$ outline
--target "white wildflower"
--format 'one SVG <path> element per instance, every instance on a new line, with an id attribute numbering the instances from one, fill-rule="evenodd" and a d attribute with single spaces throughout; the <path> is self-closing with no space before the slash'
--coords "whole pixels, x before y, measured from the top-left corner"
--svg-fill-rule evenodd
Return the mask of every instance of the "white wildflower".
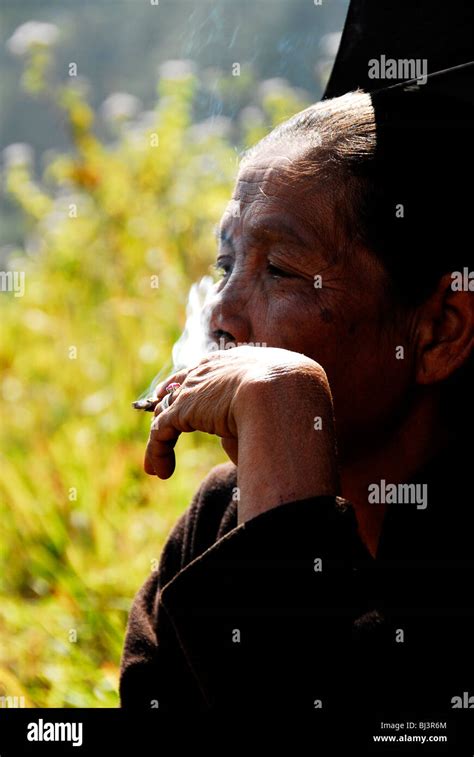
<path id="1" fill-rule="evenodd" d="M 127 120 L 134 118 L 141 108 L 141 101 L 136 97 L 127 93 L 117 92 L 109 96 L 103 103 L 101 107 L 101 112 L 105 121 L 112 122 Z"/>
<path id="2" fill-rule="evenodd" d="M 32 164 L 34 156 L 33 148 L 29 144 L 23 143 L 13 143 L 4 148 L 3 153 L 4 164 L 5 168 L 9 168 L 15 166 L 23 165 L 27 166 Z"/>
<path id="3" fill-rule="evenodd" d="M 56 25 L 49 23 L 33 21 L 29 21 L 19 26 L 7 41 L 6 46 L 13 55 L 22 56 L 29 52 L 35 47 L 49 47 L 55 44 L 59 36 L 59 29 Z"/>

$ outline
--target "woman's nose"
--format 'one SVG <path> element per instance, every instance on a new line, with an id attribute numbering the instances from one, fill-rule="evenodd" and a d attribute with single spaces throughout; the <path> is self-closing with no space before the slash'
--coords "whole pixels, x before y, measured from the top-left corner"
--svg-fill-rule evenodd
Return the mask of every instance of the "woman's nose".
<path id="1" fill-rule="evenodd" d="M 250 325 L 245 309 L 244 303 L 240 300 L 221 291 L 212 299 L 206 307 L 205 319 L 208 324 L 208 335 L 210 339 L 217 342 L 221 339 L 226 343 L 244 343 L 250 341 Z"/>

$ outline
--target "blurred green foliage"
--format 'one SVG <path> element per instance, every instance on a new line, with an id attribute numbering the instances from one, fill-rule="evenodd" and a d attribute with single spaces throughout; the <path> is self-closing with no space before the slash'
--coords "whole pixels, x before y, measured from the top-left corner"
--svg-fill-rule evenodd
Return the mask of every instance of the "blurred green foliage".
<path id="1" fill-rule="evenodd" d="M 117 707 L 118 669 L 130 602 L 158 558 L 167 534 L 209 468 L 225 459 L 217 439 L 200 434 L 182 435 L 177 448 L 177 470 L 169 482 L 147 477 L 141 468 L 150 417 L 131 410 L 131 401 L 143 391 L 160 366 L 169 361 L 171 347 L 183 327 L 185 302 L 190 283 L 207 272 L 215 254 L 212 230 L 229 199 L 237 164 L 237 152 L 263 135 L 274 123 L 307 105 L 288 89 L 266 87 L 261 100 L 227 129 L 193 122 L 193 100 L 200 82 L 196 73 L 170 70 L 158 80 L 156 105 L 146 119 L 117 117 L 113 141 L 101 142 L 94 132 L 95 115 L 78 84 L 56 80 L 52 51 L 34 44 L 25 56 L 22 86 L 29 94 L 47 99 L 58 110 L 71 138 L 71 151 L 53 157 L 38 180 L 25 158 L 12 161 L 4 178 L 8 192 L 23 210 L 29 228 L 24 248 L 13 251 L 8 266 L 26 274 L 25 296 L 0 293 L 0 355 L 3 419 L 0 428 L 0 519 L 3 527 L 0 543 L 0 696 L 25 696 L 28 707 Z M 233 79 L 220 82 L 221 87 L 244 86 L 256 93 L 256 81 Z"/>

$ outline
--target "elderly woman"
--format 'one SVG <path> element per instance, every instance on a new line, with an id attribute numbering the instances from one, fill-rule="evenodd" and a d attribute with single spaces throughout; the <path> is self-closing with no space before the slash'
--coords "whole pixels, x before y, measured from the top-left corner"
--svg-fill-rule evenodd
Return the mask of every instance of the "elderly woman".
<path id="1" fill-rule="evenodd" d="M 172 710 L 246 709 L 339 711 L 378 702 L 381 712 L 395 706 L 447 709 L 470 687 L 474 696 L 474 679 L 465 657 L 472 645 L 472 590 L 464 594 L 472 579 L 472 519 L 460 417 L 474 337 L 473 293 L 453 285 L 453 272 L 468 264 L 467 248 L 460 243 L 466 201 L 458 180 L 470 153 L 451 103 L 428 88 L 402 88 L 378 98 L 359 91 L 313 105 L 278 127 L 243 157 L 231 203 L 221 220 L 217 264 L 223 273 L 209 308 L 209 340 L 236 348 L 213 350 L 198 365 L 169 377 L 156 396 L 162 401 L 169 381 L 180 385 L 156 409 L 146 453 L 145 471 L 164 480 L 174 473 L 176 441 L 181 433 L 197 430 L 218 435 L 231 462 L 213 468 L 169 536 L 158 567 L 137 594 L 130 616 L 121 670 L 121 706 Z"/>

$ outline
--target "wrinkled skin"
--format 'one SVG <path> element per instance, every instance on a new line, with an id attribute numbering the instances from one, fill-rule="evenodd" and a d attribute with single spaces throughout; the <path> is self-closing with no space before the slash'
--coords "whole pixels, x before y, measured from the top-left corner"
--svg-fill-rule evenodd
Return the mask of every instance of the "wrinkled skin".
<path id="1" fill-rule="evenodd" d="M 240 170 L 232 200 L 221 221 L 218 261 L 224 275 L 209 306 L 209 336 L 214 342 L 263 343 L 278 350 L 261 347 L 220 351 L 199 369 L 170 376 L 160 387 L 159 397 L 169 381 L 176 380 L 185 385 L 174 394 L 167 412 L 157 407 L 158 427 L 152 428 L 146 455 L 146 471 L 166 479 L 174 468 L 173 448 L 180 432 L 197 429 L 222 436 L 224 448 L 239 468 L 239 481 L 250 498 L 266 499 L 263 505 L 242 504 L 243 520 L 284 501 L 291 494 L 296 498 L 339 489 L 356 507 L 361 534 L 369 549 L 375 554 L 383 516 L 383 506 L 367 508 L 367 484 L 381 476 L 394 481 L 406 479 L 444 440 L 438 412 L 439 382 L 465 359 L 473 345 L 473 300 L 454 296 L 445 277 L 435 295 L 409 318 L 394 318 L 393 305 L 386 296 L 386 274 L 380 263 L 364 248 L 345 244 L 338 220 L 338 208 L 332 205 L 330 188 L 322 182 L 310 184 L 307 179 L 290 181 L 286 168 L 298 155 L 295 147 L 282 155 L 267 149 Z M 287 481 L 276 481 L 275 448 L 281 448 L 281 464 L 289 469 Z M 293 431 L 291 450 L 287 448 L 288 425 L 283 429 L 276 420 L 289 410 Z M 323 417 L 322 431 L 306 431 L 315 416 Z M 275 486 L 265 490 L 263 475 L 274 476 Z M 338 454 L 336 459 L 331 394 L 334 405 Z M 260 425 L 268 431 L 268 446 L 262 442 L 262 433 L 256 433 Z M 403 359 L 396 359 L 399 346 L 404 348 Z M 247 402 L 235 402 L 236 396 L 246 396 Z M 301 481 L 310 481 L 310 494 Z M 314 286 L 320 274 L 323 287 Z M 272 383 L 279 391 L 268 392 Z M 313 401 L 304 403 L 306 392 Z M 241 463 L 252 458 L 252 465 Z"/>

